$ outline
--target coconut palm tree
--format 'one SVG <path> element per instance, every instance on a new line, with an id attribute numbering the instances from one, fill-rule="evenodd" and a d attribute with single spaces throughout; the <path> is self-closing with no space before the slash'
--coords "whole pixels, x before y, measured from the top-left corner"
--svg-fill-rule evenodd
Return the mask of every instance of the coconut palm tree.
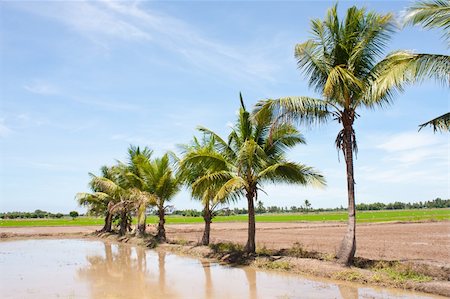
<path id="1" fill-rule="evenodd" d="M 227 202 L 228 198 L 224 197 L 219 199 L 215 198 L 216 195 L 220 188 L 225 182 L 224 180 L 220 181 L 219 179 L 208 185 L 195 185 L 197 179 L 217 170 L 210 168 L 203 163 L 199 163 L 193 164 L 188 162 L 192 156 L 195 156 L 201 154 L 216 154 L 215 143 L 214 137 L 205 135 L 201 141 L 195 137 L 191 143 L 191 144 L 183 146 L 184 157 L 179 161 L 180 169 L 180 176 L 191 191 L 192 198 L 201 201 L 203 206 L 203 218 L 205 222 L 205 227 L 201 242 L 202 245 L 209 245 L 211 224 L 214 217 L 214 213 L 218 206 Z"/>
<path id="2" fill-rule="evenodd" d="M 438 28 L 443 30 L 443 37 L 450 47 L 450 2 L 443 0 L 430 0 L 426 1 L 419 1 L 412 5 L 408 8 L 404 17 L 405 25 L 421 25 L 427 29 Z M 450 56 L 446 55 L 430 54 L 417 54 L 409 63 L 411 68 L 417 69 L 419 73 L 434 77 L 438 74 L 438 79 L 445 85 L 450 85 Z M 446 113 L 438 117 L 419 126 L 419 130 L 426 126 L 431 126 L 435 131 L 450 131 L 450 113 Z M 423 64 L 421 60 L 427 60 Z"/>
<path id="3" fill-rule="evenodd" d="M 288 161 L 285 156 L 285 151 L 299 144 L 305 144 L 304 139 L 291 124 L 281 124 L 277 126 L 271 126 L 272 113 L 269 108 L 252 119 L 244 104 L 241 96 L 241 106 L 239 112 L 239 117 L 226 142 L 217 133 L 205 128 L 199 128 L 202 132 L 213 137 L 215 144 L 216 151 L 199 151 L 191 154 L 183 159 L 183 164 L 190 168 L 200 164 L 210 170 L 192 184 L 192 189 L 207 190 L 210 185 L 221 184 L 214 198 L 215 201 L 225 198 L 238 199 L 243 196 L 247 199 L 248 211 L 248 238 L 245 248 L 246 252 L 255 253 L 255 213 L 254 202 L 258 196 L 258 192 L 264 183 L 287 183 L 304 185 L 315 184 L 324 185 L 324 178 L 312 168 L 298 163 Z"/>
<path id="4" fill-rule="evenodd" d="M 155 198 L 152 194 L 138 189 L 130 183 L 129 176 L 129 166 L 120 163 L 110 168 L 102 167 L 103 176 L 96 176 L 91 174 L 90 186 L 94 193 L 80 193 L 76 196 L 80 204 L 91 205 L 91 209 L 100 209 L 106 213 L 105 222 L 105 227 L 100 231 L 111 231 L 111 226 L 114 215 L 119 215 L 120 223 L 119 234 L 124 235 L 131 225 L 131 217 L 130 212 L 135 210 L 150 199 Z"/>
<path id="5" fill-rule="evenodd" d="M 145 178 L 145 174 L 144 169 L 150 165 L 152 153 L 154 152 L 147 147 L 142 148 L 131 145 L 128 150 L 129 160 L 127 164 L 123 164 L 123 168 L 125 172 L 126 183 L 128 188 L 135 188 L 143 192 L 147 196 L 142 196 L 138 202 L 136 202 L 136 212 L 137 218 L 136 231 L 135 229 L 136 236 L 141 237 L 146 234 L 146 210 L 149 205 L 156 205 L 157 198 L 155 194 L 152 194 Z"/>
<path id="6" fill-rule="evenodd" d="M 159 221 L 157 231 L 157 238 L 161 241 L 166 241 L 165 224 L 165 217 L 166 203 L 171 200 L 180 189 L 181 181 L 175 173 L 168 152 L 160 158 L 157 158 L 150 160 L 140 155 L 134 158 L 134 162 L 137 166 L 139 174 L 134 176 L 134 179 L 138 178 L 141 184 L 140 189 L 145 190 L 147 194 L 151 194 L 153 203 L 157 207 L 158 211 Z"/>
<path id="7" fill-rule="evenodd" d="M 112 232 L 112 221 L 113 215 L 111 211 L 113 205 L 117 202 L 116 198 L 112 197 L 106 193 L 102 192 L 101 189 L 96 188 L 93 183 L 95 178 L 98 178 L 94 174 L 90 173 L 91 178 L 92 178 L 89 185 L 93 193 L 76 193 L 76 200 L 80 206 L 84 206 L 88 208 L 88 214 L 95 215 L 105 215 L 105 220 L 103 228 L 97 232 Z M 112 177 L 112 170 L 106 166 L 101 167 L 101 177 L 109 179 L 113 178 Z"/>
<path id="8" fill-rule="evenodd" d="M 401 91 L 403 86 L 411 82 L 411 78 L 404 68 L 391 68 L 400 58 L 401 54 L 410 57 L 409 53 L 398 53 L 392 57 L 388 56 L 383 59 L 383 52 L 394 28 L 392 13 L 383 15 L 353 7 L 349 8 L 343 21 L 339 19 L 336 5 L 329 9 L 324 20 L 317 19 L 311 20 L 312 38 L 303 43 L 295 45 L 295 54 L 299 69 L 303 71 L 308 78 L 310 87 L 322 95 L 322 98 L 300 97 L 289 97 L 265 100 L 258 103 L 255 111 L 256 115 L 263 113 L 268 109 L 273 110 L 276 116 L 275 123 L 294 120 L 304 124 L 322 123 L 332 120 L 337 121 L 343 129 L 338 133 L 335 143 L 338 150 L 343 152 L 346 165 L 348 197 L 348 221 L 347 230 L 337 255 L 340 263 L 348 265 L 352 263 L 356 248 L 355 189 L 354 170 L 353 165 L 354 155 L 357 151 L 357 144 L 354 123 L 359 116 L 357 111 L 363 108 L 369 108 L 382 107 L 391 102 L 396 91 Z"/>

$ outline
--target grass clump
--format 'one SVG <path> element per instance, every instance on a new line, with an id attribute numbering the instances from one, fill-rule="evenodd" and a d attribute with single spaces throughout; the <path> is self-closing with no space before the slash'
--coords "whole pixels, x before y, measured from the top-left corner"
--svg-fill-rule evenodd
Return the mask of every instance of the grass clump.
<path id="1" fill-rule="evenodd" d="M 261 247 L 258 247 L 256 250 L 256 254 L 260 256 L 271 256 L 276 254 L 276 251 L 271 249 L 268 249 L 265 245 Z"/>
<path id="2" fill-rule="evenodd" d="M 242 245 L 230 242 L 225 242 L 223 243 L 218 243 L 210 244 L 210 248 L 216 253 L 221 254 L 226 254 L 243 253 L 244 249 Z"/>
<path id="3" fill-rule="evenodd" d="M 317 252 L 313 251 L 309 251 L 305 249 L 301 243 L 297 242 L 295 242 L 292 247 L 288 249 L 286 253 L 287 253 L 288 256 L 299 258 L 309 258 L 320 259 L 321 257 L 321 255 Z"/>
<path id="4" fill-rule="evenodd" d="M 258 268 L 272 270 L 278 270 L 287 271 L 291 269 L 292 267 L 290 263 L 286 261 L 273 261 L 266 259 L 258 259 L 254 261 L 254 266 Z"/>
<path id="5" fill-rule="evenodd" d="M 408 281 L 421 282 L 427 282 L 432 280 L 432 277 L 417 272 L 411 264 L 404 264 L 396 262 L 387 264 L 382 261 L 375 266 L 374 270 L 378 272 L 386 275 L 392 280 L 396 282 L 404 282 Z"/>
<path id="6" fill-rule="evenodd" d="M 362 274 L 356 270 L 348 269 L 349 270 L 345 270 L 334 273 L 333 278 L 339 280 L 349 281 L 354 282 L 362 282 L 365 280 Z"/>

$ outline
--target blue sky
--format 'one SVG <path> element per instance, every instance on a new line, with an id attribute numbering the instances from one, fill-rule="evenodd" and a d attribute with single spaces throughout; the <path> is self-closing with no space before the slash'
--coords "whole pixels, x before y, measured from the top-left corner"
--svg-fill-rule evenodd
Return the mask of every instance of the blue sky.
<path id="1" fill-rule="evenodd" d="M 205 126 L 226 135 L 238 109 L 238 95 L 241 90 L 249 107 L 261 99 L 292 95 L 314 95 L 296 67 L 293 51 L 294 45 L 309 38 L 309 19 L 322 17 L 333 2 L 321 1 L 235 1 L 88 2 L 78 1 L 26 2 L 1 1 L 0 9 L 0 211 L 29 211 L 37 209 L 67 212 L 74 209 L 80 210 L 73 197 L 77 192 L 88 191 L 88 172 L 97 172 L 101 165 L 110 165 L 125 158 L 128 144 L 152 147 L 157 155 L 176 148 L 176 144 L 189 142 L 199 124 Z M 419 124 L 449 110 L 449 90 L 430 80 L 418 86 L 410 87 L 402 94 L 397 96 L 394 105 L 383 110 L 363 111 L 356 124 L 359 152 L 355 166 L 357 202 L 425 201 L 438 197 L 449 198 L 449 140 L 447 134 L 433 134 L 431 128 L 416 132 Z M 320 190 L 293 186 L 265 186 L 268 196 L 260 195 L 265 205 L 298 206 L 308 198 L 314 207 L 346 206 L 345 165 L 340 161 L 333 143 L 340 126 L 333 123 L 319 128 L 301 129 L 308 142 L 308 146 L 299 146 L 289 153 L 290 158 L 317 168 L 327 177 L 328 187 Z M 426 31 L 416 26 L 399 31 L 393 37 L 386 52 L 402 49 L 431 53 L 448 53 L 438 31 Z M 355 3 L 381 13 L 392 12 L 398 15 L 411 2 L 393 1 L 359 2 L 345 1 L 338 4 L 341 12 Z M 172 202 L 178 209 L 201 206 L 191 201 L 187 192 L 182 190 Z"/>

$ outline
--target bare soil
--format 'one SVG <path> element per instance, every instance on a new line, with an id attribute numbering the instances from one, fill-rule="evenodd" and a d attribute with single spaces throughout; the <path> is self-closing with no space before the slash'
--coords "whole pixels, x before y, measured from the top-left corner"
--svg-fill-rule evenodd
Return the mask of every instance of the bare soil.
<path id="1" fill-rule="evenodd" d="M 450 221 L 441 222 L 401 223 L 389 223 L 361 224 L 357 226 L 357 249 L 356 256 L 376 260 L 386 260 L 419 261 L 450 267 Z M 335 254 L 338 249 L 341 239 L 345 232 L 345 224 L 341 223 L 257 223 L 257 246 L 274 249 L 289 248 L 296 242 L 300 243 L 304 249 L 317 252 Z M 77 235 L 93 232 L 100 227 L 0 227 L 0 237 L 62 236 Z M 212 223 L 211 242 L 232 242 L 245 244 L 247 237 L 247 223 Z M 202 239 L 203 224 L 177 224 L 175 225 L 167 225 L 166 230 L 169 239 L 192 241 L 196 242 Z M 149 225 L 148 231 L 154 232 L 157 227 Z"/>

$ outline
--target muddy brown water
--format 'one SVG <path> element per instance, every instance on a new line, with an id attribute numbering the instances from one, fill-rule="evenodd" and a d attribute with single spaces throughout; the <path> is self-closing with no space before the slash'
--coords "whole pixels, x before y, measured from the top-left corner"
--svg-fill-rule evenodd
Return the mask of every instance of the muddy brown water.
<path id="1" fill-rule="evenodd" d="M 0 298 L 7 298 L 223 298 L 398 298 L 440 298 L 430 295 L 386 289 L 372 288 L 281 273 L 261 271 L 250 267 L 237 268 L 165 252 L 149 250 L 139 247 L 100 241 L 70 239 L 60 240 L 25 240 L 0 242 Z"/>

